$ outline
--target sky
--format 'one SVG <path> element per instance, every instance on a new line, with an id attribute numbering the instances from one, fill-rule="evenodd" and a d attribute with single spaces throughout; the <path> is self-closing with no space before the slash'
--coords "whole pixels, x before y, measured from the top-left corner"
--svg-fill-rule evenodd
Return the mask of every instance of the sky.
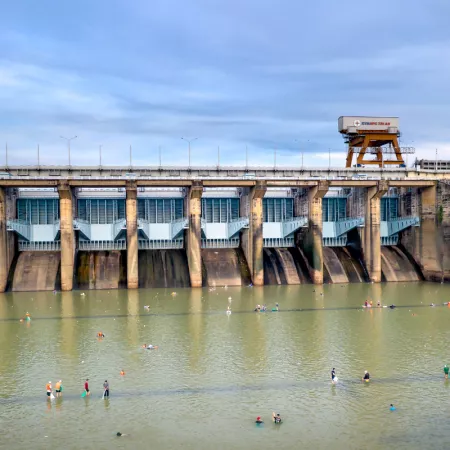
<path id="1" fill-rule="evenodd" d="M 415 147 L 416 155 L 409 155 L 409 165 L 416 157 L 434 159 L 437 148 L 439 158 L 450 159 L 450 34 L 448 23 L 450 4 L 447 0 L 430 0 L 423 2 L 380 0 L 374 2 L 322 0 L 303 2 L 296 0 L 151 0 L 80 0 L 69 2 L 15 0 L 0 5 L 0 165 L 4 164 L 7 144 L 9 165 L 37 164 L 38 146 L 41 165 L 68 164 L 67 142 L 62 137 L 78 136 L 71 143 L 71 165 L 97 165 L 101 147 L 102 165 L 128 165 L 131 157 L 133 166 L 160 164 L 181 165 L 188 165 L 188 143 L 180 138 L 195 139 L 191 147 L 191 165 L 244 165 L 248 156 L 248 165 L 300 166 L 302 155 L 306 166 L 345 166 L 346 147 L 336 125 L 340 115 L 400 116 L 401 145 Z"/>

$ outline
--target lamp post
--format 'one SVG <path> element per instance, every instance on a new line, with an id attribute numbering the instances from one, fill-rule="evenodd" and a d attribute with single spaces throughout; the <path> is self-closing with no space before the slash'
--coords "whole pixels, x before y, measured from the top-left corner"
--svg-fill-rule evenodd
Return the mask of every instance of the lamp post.
<path id="1" fill-rule="evenodd" d="M 197 137 L 192 139 L 188 139 L 183 137 L 180 138 L 188 143 L 188 166 L 190 169 L 191 163 L 191 142 L 193 142 L 199 138 Z"/>
<path id="2" fill-rule="evenodd" d="M 71 165 L 71 159 L 70 146 L 70 142 L 78 137 L 76 135 L 71 138 L 67 138 L 63 136 L 60 136 L 60 138 L 65 139 L 67 141 L 68 147 L 68 156 L 69 168 Z"/>
<path id="3" fill-rule="evenodd" d="M 301 150 L 301 168 L 303 171 L 304 163 L 304 152 L 305 151 Z M 300 144 L 300 140 L 299 139 L 295 139 L 294 142 L 296 142 Z M 310 141 L 308 139 L 307 141 L 308 145 Z"/>

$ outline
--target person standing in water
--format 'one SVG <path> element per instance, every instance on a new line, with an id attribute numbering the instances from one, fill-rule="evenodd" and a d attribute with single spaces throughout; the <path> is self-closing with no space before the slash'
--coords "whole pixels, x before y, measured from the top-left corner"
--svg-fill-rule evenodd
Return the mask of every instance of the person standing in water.
<path id="1" fill-rule="evenodd" d="M 89 383 L 88 384 L 89 379 L 86 379 L 85 384 L 84 382 L 84 387 L 86 394 L 86 396 L 90 396 Z"/>
<path id="2" fill-rule="evenodd" d="M 62 395 L 62 380 L 59 380 L 55 385 L 56 398 L 57 397 L 61 397 Z"/>
<path id="3" fill-rule="evenodd" d="M 104 397 L 109 397 L 109 384 L 107 380 L 105 380 L 104 384 L 103 382 L 104 393 Z"/>
<path id="4" fill-rule="evenodd" d="M 449 368 L 448 365 L 445 365 L 443 369 L 444 373 L 445 380 L 446 379 L 448 379 L 449 372 Z"/>
<path id="5" fill-rule="evenodd" d="M 274 423 L 279 424 L 283 421 L 282 420 L 279 413 L 276 414 L 274 411 L 272 415 Z"/>
<path id="6" fill-rule="evenodd" d="M 48 398 L 50 399 L 52 392 L 52 385 L 50 380 L 46 385 L 46 393 Z"/>
<path id="7" fill-rule="evenodd" d="M 336 372 L 334 367 L 331 372 L 331 378 L 333 385 L 335 382 L 336 376 Z"/>

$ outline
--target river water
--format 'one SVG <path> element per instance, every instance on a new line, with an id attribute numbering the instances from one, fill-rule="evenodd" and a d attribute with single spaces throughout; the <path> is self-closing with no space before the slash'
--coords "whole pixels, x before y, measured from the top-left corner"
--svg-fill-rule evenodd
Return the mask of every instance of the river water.
<path id="1" fill-rule="evenodd" d="M 444 381 L 442 367 L 449 361 L 450 309 L 441 304 L 450 300 L 450 286 L 425 283 L 409 284 L 377 284 L 283 286 L 256 288 L 179 289 L 174 296 L 171 290 L 97 291 L 62 293 L 8 293 L 0 297 L 0 448 L 21 449 L 217 449 L 416 449 L 447 448 L 450 441 L 450 381 Z M 53 383 L 63 379 L 63 398 L 47 402 L 45 386 L 50 379 Z M 387 305 L 394 303 L 398 308 L 362 309 L 361 305 L 367 297 Z M 255 304 L 267 304 L 269 310 L 279 301 L 280 312 L 254 313 Z M 102 400 L 102 384 L 106 378 L 110 384 L 110 400 Z M 279 426 L 270 422 L 272 411 L 279 412 L 285 421 Z M 89 378 L 91 398 L 81 398 L 85 378 Z M 339 383 L 334 387 L 330 382 L 330 369 L 336 367 Z M 359 381 L 365 370 L 370 372 L 373 381 L 365 385 Z M 141 349 L 143 343 L 159 345 L 155 351 Z M 267 422 L 262 426 L 255 426 L 254 421 L 259 414 Z M 20 322 L 27 312 L 31 315 L 31 322 Z M 398 410 L 389 411 L 389 403 L 394 403 Z M 232 312 L 229 316 L 224 312 L 230 303 Z M 101 330 L 106 338 L 99 340 L 96 336 Z M 128 436 L 115 437 L 117 430 Z"/>

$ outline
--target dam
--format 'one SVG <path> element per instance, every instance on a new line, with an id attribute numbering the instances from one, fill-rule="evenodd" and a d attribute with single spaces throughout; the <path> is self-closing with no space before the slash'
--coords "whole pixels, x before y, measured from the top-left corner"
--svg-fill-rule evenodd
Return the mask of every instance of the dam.
<path id="1" fill-rule="evenodd" d="M 121 169 L 30 167 L 8 167 L 0 178 L 0 290 L 24 291 L 88 289 L 208 287 L 227 286 L 376 282 L 443 281 L 450 279 L 450 260 L 447 250 L 446 215 L 442 211 L 450 196 L 446 171 L 354 168 L 327 170 L 246 169 L 234 170 L 224 168 L 186 170 L 129 168 Z"/>

